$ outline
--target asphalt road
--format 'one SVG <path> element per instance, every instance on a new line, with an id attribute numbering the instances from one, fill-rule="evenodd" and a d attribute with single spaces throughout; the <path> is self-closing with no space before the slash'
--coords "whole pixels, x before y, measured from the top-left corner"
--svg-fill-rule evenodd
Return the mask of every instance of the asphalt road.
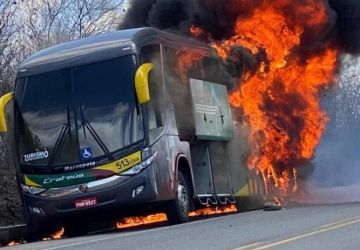
<path id="1" fill-rule="evenodd" d="M 205 250 L 237 250 L 286 249 L 360 249 L 360 203 L 348 204 L 296 207 L 273 212 L 257 211 L 206 219 L 175 226 L 163 226 L 145 230 L 129 231 L 58 240 L 39 242 L 12 247 L 12 249 L 95 249 L 127 249 L 136 250 L 141 249 L 172 250 L 188 249 Z"/>

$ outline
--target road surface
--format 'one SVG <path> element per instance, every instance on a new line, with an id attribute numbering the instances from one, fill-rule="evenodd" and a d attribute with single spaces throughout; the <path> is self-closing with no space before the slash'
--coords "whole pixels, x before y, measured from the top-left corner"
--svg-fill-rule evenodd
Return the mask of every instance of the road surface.
<path id="1" fill-rule="evenodd" d="M 145 230 L 125 231 L 107 234 L 87 236 L 76 238 L 39 242 L 12 247 L 12 249 L 52 249 L 79 249 L 122 249 L 137 250 L 152 249 L 181 250 L 185 249 L 208 250 L 228 250 L 297 249 L 360 249 L 360 203 L 297 207 L 272 212 L 256 211 L 200 220 L 181 225 L 171 226 L 163 226 Z"/>

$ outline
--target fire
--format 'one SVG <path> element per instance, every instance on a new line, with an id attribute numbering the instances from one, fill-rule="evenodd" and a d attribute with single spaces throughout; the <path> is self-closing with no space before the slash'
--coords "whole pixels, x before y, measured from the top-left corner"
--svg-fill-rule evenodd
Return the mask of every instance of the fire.
<path id="1" fill-rule="evenodd" d="M 250 130 L 248 137 L 251 149 L 248 159 L 248 167 L 262 176 L 268 190 L 273 187 L 285 194 L 298 189 L 297 178 L 299 166 L 312 158 L 328 121 L 326 113 L 321 110 L 319 99 L 319 91 L 334 82 L 337 63 L 338 50 L 330 43 L 325 45 L 312 54 L 298 51 L 305 40 L 304 35 L 306 30 L 312 30 L 314 36 L 326 26 L 328 21 L 327 5 L 325 1 L 311 0 L 301 1 L 283 0 L 271 1 L 264 1 L 248 15 L 239 16 L 236 22 L 233 36 L 226 40 L 213 42 L 213 46 L 221 58 L 225 59 L 230 55 L 232 48 L 243 47 L 249 50 L 255 57 L 260 52 L 265 52 L 267 58 L 259 60 L 258 70 L 252 74 L 246 74 L 239 80 L 239 87 L 229 95 L 229 101 L 233 107 L 241 109 L 243 114 L 243 122 Z M 194 34 L 196 28 L 189 31 Z"/>
<path id="2" fill-rule="evenodd" d="M 41 239 L 44 241 L 55 239 L 61 239 L 62 237 L 65 232 L 65 231 L 64 227 L 60 227 L 62 228 L 60 229 L 53 234 L 50 237 L 46 238 Z"/>
<path id="3" fill-rule="evenodd" d="M 11 246 L 15 246 L 21 244 L 20 242 L 12 241 L 6 246 L 13 247 Z"/>
<path id="4" fill-rule="evenodd" d="M 182 83 L 186 84 L 187 82 L 187 76 L 188 71 L 192 69 L 198 61 L 199 62 L 203 57 L 203 55 L 194 51 L 188 51 L 186 52 L 177 52 L 176 57 L 177 58 L 176 63 L 177 63 L 176 68 L 177 71 Z"/>
<path id="5" fill-rule="evenodd" d="M 237 209 L 235 205 L 227 205 L 229 206 L 221 207 L 208 207 L 204 208 L 194 211 L 190 212 L 189 215 L 191 217 L 204 216 L 220 214 L 233 213 L 237 212 Z"/>
<path id="6" fill-rule="evenodd" d="M 157 223 L 165 222 L 167 221 L 167 217 L 165 213 L 158 213 L 153 215 L 143 216 L 127 217 L 116 223 L 116 228 L 121 229 L 129 228 L 143 225 L 147 225 Z M 237 212 L 235 205 L 227 205 L 229 206 L 219 207 L 208 207 L 199 209 L 195 211 L 193 211 L 189 213 L 189 217 L 206 216 L 220 214 L 232 213 Z"/>
<path id="7" fill-rule="evenodd" d="M 199 38 L 201 36 L 205 33 L 202 29 L 193 25 L 190 28 L 190 32 L 195 38 Z"/>
<path id="8" fill-rule="evenodd" d="M 147 215 L 149 216 L 144 216 L 128 217 L 123 219 L 119 222 L 116 223 L 116 227 L 119 229 L 123 229 L 137 226 L 146 225 L 163 222 L 167 221 L 167 219 L 166 214 L 162 213 L 156 213 L 158 214 Z"/>
<path id="9" fill-rule="evenodd" d="M 61 239 L 65 231 L 64 227 L 63 226 L 60 230 L 51 235 L 52 238 L 55 239 Z"/>

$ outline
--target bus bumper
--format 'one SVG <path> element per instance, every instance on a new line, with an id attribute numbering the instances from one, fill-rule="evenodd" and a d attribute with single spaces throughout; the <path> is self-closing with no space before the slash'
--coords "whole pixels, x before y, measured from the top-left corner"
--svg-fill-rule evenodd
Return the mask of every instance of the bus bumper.
<path id="1" fill-rule="evenodd" d="M 29 215 L 29 221 L 31 225 L 39 225 L 53 221 L 64 222 L 74 220 L 72 219 L 80 220 L 84 218 L 89 221 L 105 217 L 117 217 L 124 212 L 127 208 L 142 204 L 145 204 L 157 200 L 157 191 L 153 167 L 151 166 L 138 174 L 131 177 L 115 176 L 95 182 L 89 183 L 82 185 L 50 190 L 39 195 L 33 195 L 23 192 L 24 202 Z"/>

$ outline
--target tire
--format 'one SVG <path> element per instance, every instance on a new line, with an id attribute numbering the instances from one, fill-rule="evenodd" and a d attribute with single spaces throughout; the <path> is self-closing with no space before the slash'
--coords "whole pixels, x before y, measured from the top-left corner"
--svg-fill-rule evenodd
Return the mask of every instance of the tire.
<path id="1" fill-rule="evenodd" d="M 34 215 L 30 210 L 29 212 L 29 208 L 27 204 L 23 203 L 23 211 L 26 224 L 26 228 L 25 239 L 30 242 L 37 241 L 43 238 L 43 237 L 47 237 L 54 228 L 54 226 L 52 226 L 57 224 L 53 222 L 44 224 L 45 223 L 38 221 L 38 216 Z"/>
<path id="2" fill-rule="evenodd" d="M 64 224 L 65 232 L 64 234 L 68 237 L 74 237 L 85 236 L 90 231 L 92 224 L 88 224 L 90 223 L 82 220 L 76 220 L 73 222 L 67 222 Z"/>
<path id="3" fill-rule="evenodd" d="M 25 239 L 27 242 L 31 242 L 38 241 L 42 238 L 45 237 L 45 233 L 44 230 L 42 230 L 40 226 L 35 226 L 31 224 L 27 224 L 26 227 Z"/>
<path id="4" fill-rule="evenodd" d="M 85 229 L 77 226 L 71 225 L 66 225 L 65 230 L 65 235 L 68 237 L 78 237 L 87 235 L 87 232 L 89 232 Z"/>
<path id="5" fill-rule="evenodd" d="M 27 241 L 31 242 L 40 240 L 45 237 L 45 238 L 49 237 L 52 233 L 56 232 L 60 227 L 59 225 L 55 223 L 43 224 L 36 224 L 28 223 L 26 229 L 26 235 L 25 237 Z"/>
<path id="6" fill-rule="evenodd" d="M 189 218 L 190 202 L 190 194 L 191 196 L 190 190 L 190 186 L 188 180 L 184 177 L 183 173 L 179 172 L 178 175 L 178 186 L 175 200 L 169 202 L 166 211 L 168 222 L 173 225 L 174 224 L 179 224 L 188 222 Z"/>

